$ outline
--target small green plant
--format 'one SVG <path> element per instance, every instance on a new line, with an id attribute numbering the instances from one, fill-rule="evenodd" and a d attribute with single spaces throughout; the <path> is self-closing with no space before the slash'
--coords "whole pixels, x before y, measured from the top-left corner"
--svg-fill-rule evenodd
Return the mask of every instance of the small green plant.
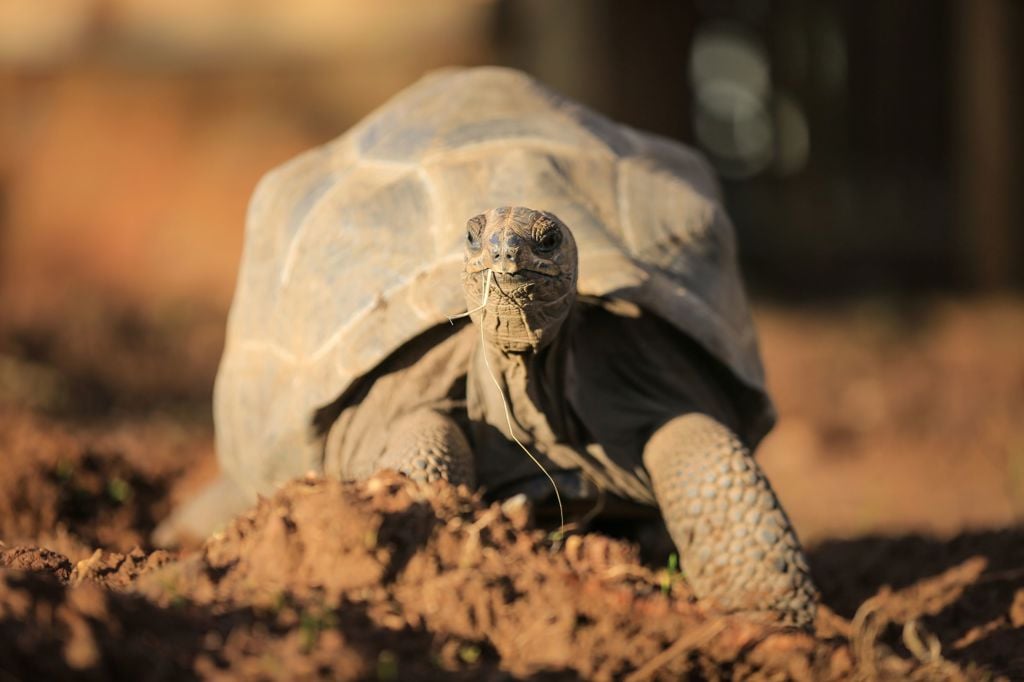
<path id="1" fill-rule="evenodd" d="M 106 490 L 108 497 L 117 504 L 123 504 L 131 498 L 133 491 L 131 484 L 120 477 L 115 477 L 108 482 Z"/>
<path id="2" fill-rule="evenodd" d="M 172 568 L 168 567 L 161 570 L 160 577 L 158 583 L 161 589 L 167 597 L 168 603 L 171 607 L 177 609 L 187 606 L 187 599 L 179 590 L 179 581 L 176 568 Z"/>
<path id="3" fill-rule="evenodd" d="M 391 651 L 386 649 L 381 651 L 378 655 L 376 673 L 377 679 L 383 682 L 391 682 L 399 678 L 398 661 L 397 656 Z"/>
<path id="4" fill-rule="evenodd" d="M 66 459 L 62 459 L 58 461 L 55 469 L 55 473 L 58 479 L 62 483 L 68 483 L 73 477 L 75 469 L 74 463 Z"/>
<path id="5" fill-rule="evenodd" d="M 337 618 L 333 611 L 320 609 L 321 610 L 304 610 L 300 617 L 300 629 L 303 651 L 307 653 L 311 652 L 318 642 L 320 634 L 326 630 L 337 626 Z"/>
<path id="6" fill-rule="evenodd" d="M 476 644 L 465 644 L 459 648 L 458 653 L 459 658 L 465 663 L 471 665 L 476 663 L 479 659 L 481 655 L 481 650 Z"/>
<path id="7" fill-rule="evenodd" d="M 666 595 L 670 594 L 672 586 L 676 581 L 682 579 L 683 575 L 679 566 L 679 555 L 674 552 L 669 555 L 666 568 L 661 574 L 661 592 Z"/>
<path id="8" fill-rule="evenodd" d="M 270 606 L 271 613 L 275 615 L 279 614 L 288 604 L 288 596 L 286 592 L 282 590 L 277 592 Z"/>

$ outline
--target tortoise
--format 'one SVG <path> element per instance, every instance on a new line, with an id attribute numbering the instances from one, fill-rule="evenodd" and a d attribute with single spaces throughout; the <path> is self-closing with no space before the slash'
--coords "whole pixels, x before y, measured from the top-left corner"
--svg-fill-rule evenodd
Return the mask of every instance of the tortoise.
<path id="1" fill-rule="evenodd" d="M 811 624 L 817 598 L 797 536 L 751 452 L 775 421 L 738 267 L 734 233 L 708 166 L 697 153 L 673 141 L 619 125 L 510 69 L 482 67 L 434 72 L 399 94 L 336 140 L 300 155 L 262 178 L 248 210 L 244 252 L 214 394 L 216 445 L 223 478 L 160 527 L 164 540 L 185 529 L 200 532 L 283 481 L 310 471 L 357 480 L 389 467 L 418 479 L 479 485 L 497 498 L 523 493 L 539 500 L 551 495 L 551 482 L 569 500 L 605 495 L 659 509 L 681 556 L 680 565 L 698 597 L 714 599 L 726 609 L 775 612 L 789 624 Z"/>

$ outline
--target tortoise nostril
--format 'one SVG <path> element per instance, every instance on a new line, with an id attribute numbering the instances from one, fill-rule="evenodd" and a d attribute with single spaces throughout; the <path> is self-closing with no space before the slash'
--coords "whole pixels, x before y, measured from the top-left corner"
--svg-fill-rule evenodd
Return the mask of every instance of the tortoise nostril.
<path id="1" fill-rule="evenodd" d="M 515 261 L 518 253 L 518 249 L 508 247 L 507 245 L 503 247 L 495 247 L 491 249 L 491 256 L 494 261 L 500 261 L 504 260 L 511 261 Z"/>

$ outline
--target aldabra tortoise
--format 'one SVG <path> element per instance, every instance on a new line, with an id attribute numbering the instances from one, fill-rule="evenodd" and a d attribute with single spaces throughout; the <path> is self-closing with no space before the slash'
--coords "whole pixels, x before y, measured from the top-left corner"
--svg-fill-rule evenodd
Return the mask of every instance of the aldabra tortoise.
<path id="1" fill-rule="evenodd" d="M 512 70 L 483 68 L 445 71 L 424 78 L 336 140 L 302 155 L 265 176 L 250 205 L 243 260 L 215 391 L 216 446 L 225 478 L 161 528 L 164 539 L 184 529 L 207 530 L 235 505 L 309 470 L 358 479 L 388 466 L 420 479 L 443 478 L 482 486 L 496 497 L 522 491 L 549 495 L 552 486 L 528 453 L 553 475 L 564 497 L 590 497 L 599 492 L 660 508 L 694 590 L 732 609 L 775 610 L 791 623 L 811 623 L 816 598 L 797 539 L 751 451 L 773 423 L 755 336 L 737 268 L 733 231 L 704 161 L 675 142 L 615 124 Z M 469 308 L 472 320 L 448 320 Z"/>

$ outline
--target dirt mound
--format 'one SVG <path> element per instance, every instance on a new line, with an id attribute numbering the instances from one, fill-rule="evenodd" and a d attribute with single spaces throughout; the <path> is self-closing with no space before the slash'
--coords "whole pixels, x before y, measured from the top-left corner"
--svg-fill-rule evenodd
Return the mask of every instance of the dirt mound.
<path id="1" fill-rule="evenodd" d="M 216 474 L 208 397 L 219 346 L 211 325 L 136 315 L 101 317 L 72 305 L 58 313 L 0 314 L 0 679 L 455 679 L 564 678 L 1024 679 L 1024 528 L 1012 511 L 1020 507 L 1022 368 L 1018 346 L 1024 306 L 1007 303 L 943 306 L 916 332 L 863 316 L 770 312 L 762 329 L 783 420 L 760 454 L 808 545 L 809 563 L 824 600 L 816 633 L 801 633 L 739 616 L 726 616 L 691 600 L 683 578 L 651 549 L 594 533 L 555 538 L 534 527 L 522 505 L 488 506 L 464 490 L 416 487 L 392 476 L 354 486 L 315 479 L 294 482 L 200 547 L 169 554 L 148 544 L 154 525 Z"/>
<path id="2" fill-rule="evenodd" d="M 711 678 L 761 676 L 800 679 L 845 679 L 858 674 L 898 678 L 975 677 L 928 650 L 928 633 L 912 628 L 905 641 L 924 648 L 900 654 L 881 641 L 885 622 L 874 611 L 852 623 L 823 609 L 814 635 L 737 615 L 725 615 L 694 602 L 679 574 L 642 566 L 633 546 L 601 535 L 553 536 L 528 526 L 527 510 L 514 503 L 486 506 L 468 491 L 440 484 L 424 488 L 388 472 L 359 485 L 314 478 L 293 482 L 237 520 L 190 556 L 176 560 L 163 552 L 97 553 L 75 565 L 53 551 L 13 547 L 0 552 L 0 650 L 0 668 L 16 676 L 82 674 L 89 678 L 139 676 L 149 679 L 232 676 L 407 679 L 540 677 L 546 679 L 677 679 L 686 675 Z"/>
<path id="3" fill-rule="evenodd" d="M 267 607 L 296 600 L 336 612 L 346 604 L 359 604 L 377 629 L 428 633 L 440 644 L 433 653 L 448 671 L 501 668 L 520 676 L 546 671 L 608 678 L 637 668 L 705 619 L 677 582 L 675 600 L 664 595 L 657 577 L 639 565 L 633 548 L 601 536 L 569 537 L 562 546 L 553 544 L 542 531 L 522 530 L 524 509 L 482 506 L 478 499 L 448 486 L 421 489 L 397 476 L 384 475 L 359 486 L 318 479 L 293 484 L 208 542 L 197 556 L 151 575 L 139 588 L 158 600 L 169 592 L 214 605 L 242 601 Z M 625 635 L 639 615 L 647 625 Z M 601 652 L 599 658 L 580 652 Z"/>

